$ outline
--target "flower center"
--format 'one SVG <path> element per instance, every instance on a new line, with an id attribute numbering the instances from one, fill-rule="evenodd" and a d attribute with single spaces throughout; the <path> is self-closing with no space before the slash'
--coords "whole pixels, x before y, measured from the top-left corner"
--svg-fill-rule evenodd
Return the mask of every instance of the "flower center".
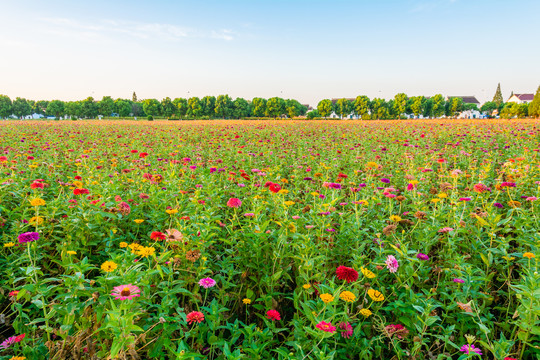
<path id="1" fill-rule="evenodd" d="M 131 292 L 129 288 L 127 287 L 126 287 L 121 291 L 120 295 L 123 296 L 129 296 Z"/>

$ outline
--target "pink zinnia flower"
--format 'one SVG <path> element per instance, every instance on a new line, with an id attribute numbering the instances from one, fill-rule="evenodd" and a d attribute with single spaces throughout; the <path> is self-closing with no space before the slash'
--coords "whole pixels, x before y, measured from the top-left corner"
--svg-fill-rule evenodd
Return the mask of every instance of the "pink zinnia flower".
<path id="1" fill-rule="evenodd" d="M 206 289 L 213 287 L 216 285 L 216 281 L 211 278 L 204 278 L 200 280 L 199 280 L 198 284 Z"/>
<path id="2" fill-rule="evenodd" d="M 227 203 L 227 206 L 233 208 L 239 208 L 241 206 L 242 202 L 242 201 L 237 198 L 230 198 Z"/>
<path id="3" fill-rule="evenodd" d="M 125 285 L 121 285 L 113 288 L 111 295 L 115 297 L 115 299 L 120 300 L 130 300 L 134 298 L 135 297 L 140 297 L 140 295 L 141 289 L 136 286 L 131 285 L 133 284 L 129 284 Z"/>
<path id="4" fill-rule="evenodd" d="M 481 350 L 473 345 L 466 344 L 461 347 L 460 350 L 461 351 L 467 354 L 475 353 L 479 355 L 483 355 L 482 354 Z"/>
<path id="5" fill-rule="evenodd" d="M 398 272 L 397 271 L 399 267 L 399 264 L 397 260 L 393 255 L 389 255 L 386 260 L 385 262 L 389 271 L 392 273 Z"/>
<path id="6" fill-rule="evenodd" d="M 272 321 L 281 320 L 280 313 L 276 310 L 268 310 L 267 313 L 267 318 Z"/>
<path id="7" fill-rule="evenodd" d="M 315 326 L 320 330 L 321 330 L 325 332 L 335 333 L 336 329 L 331 323 L 322 321 Z"/>
<path id="8" fill-rule="evenodd" d="M 196 311 L 194 311 L 189 313 L 188 313 L 186 317 L 187 323 L 190 324 L 194 322 L 198 323 L 202 323 L 200 322 L 204 321 L 204 314 L 200 312 Z"/>
<path id="9" fill-rule="evenodd" d="M 9 348 L 12 344 L 19 342 L 23 340 L 25 336 L 24 332 L 23 334 L 16 336 L 9 337 L 0 344 L 0 349 L 5 349 Z"/>
<path id="10" fill-rule="evenodd" d="M 440 233 L 448 233 L 454 230 L 453 228 L 449 227 L 445 227 L 437 231 Z"/>
<path id="11" fill-rule="evenodd" d="M 339 324 L 339 328 L 342 330 L 341 335 L 342 337 L 347 339 L 351 337 L 353 334 L 353 328 L 349 322 L 342 322 Z"/>

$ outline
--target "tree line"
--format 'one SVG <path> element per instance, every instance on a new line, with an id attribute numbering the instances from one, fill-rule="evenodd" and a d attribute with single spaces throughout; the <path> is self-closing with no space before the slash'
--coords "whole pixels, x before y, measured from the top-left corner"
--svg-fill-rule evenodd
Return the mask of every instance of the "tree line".
<path id="1" fill-rule="evenodd" d="M 14 117 L 23 118 L 34 113 L 46 116 L 80 118 L 95 118 L 99 116 L 138 117 L 161 117 L 171 119 L 254 118 L 296 117 L 307 115 L 307 119 L 328 118 L 333 112 L 343 119 L 352 116 L 367 120 L 408 118 L 412 116 L 428 118 L 453 117 L 466 110 L 477 110 L 485 113 L 489 116 L 499 115 L 504 118 L 519 117 L 540 117 L 540 86 L 537 91 L 533 101 L 529 104 L 504 103 L 499 85 L 492 101 L 486 102 L 479 108 L 474 104 L 465 104 L 462 98 L 457 97 L 446 99 L 440 93 L 432 97 L 417 96 L 409 97 L 404 93 L 399 93 L 389 100 L 378 98 L 371 99 L 364 95 L 351 99 L 322 99 L 313 111 L 308 111 L 308 107 L 296 100 L 277 97 L 266 99 L 257 97 L 250 100 L 239 98 L 233 99 L 228 95 L 182 98 L 147 99 L 138 100 L 135 91 L 130 99 L 115 99 L 105 95 L 100 102 L 91 97 L 79 101 L 43 100 L 29 100 L 18 97 L 12 101 L 7 95 L 0 95 L 0 118 Z"/>

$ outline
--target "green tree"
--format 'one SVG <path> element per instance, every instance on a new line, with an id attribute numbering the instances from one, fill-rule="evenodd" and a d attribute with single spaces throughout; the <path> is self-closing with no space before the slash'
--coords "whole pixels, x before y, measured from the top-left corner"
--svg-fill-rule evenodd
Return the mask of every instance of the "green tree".
<path id="1" fill-rule="evenodd" d="M 529 104 L 529 108 L 528 112 L 531 117 L 536 117 L 536 118 L 540 117 L 540 86 L 539 86 L 535 95 L 532 102 Z"/>
<path id="2" fill-rule="evenodd" d="M 63 101 L 59 100 L 54 100 L 50 102 L 49 103 L 47 107 L 47 114 L 52 115 L 53 115 L 57 118 L 60 118 L 64 113 L 65 106 Z"/>
<path id="3" fill-rule="evenodd" d="M 161 103 L 156 99 L 145 99 L 143 102 L 143 111 L 144 111 L 146 115 L 153 116 L 157 116 L 161 114 Z"/>
<path id="4" fill-rule="evenodd" d="M 203 115 L 207 116 L 212 119 L 215 115 L 215 108 L 216 98 L 213 96 L 206 96 L 201 99 L 203 110 Z"/>
<path id="5" fill-rule="evenodd" d="M 399 93 L 395 95 L 393 107 L 394 111 L 398 118 L 401 118 L 402 115 L 404 115 L 407 107 L 407 103 L 408 97 L 405 93 Z"/>
<path id="6" fill-rule="evenodd" d="M 82 116 L 86 118 L 95 118 L 98 114 L 99 113 L 98 104 L 95 102 L 93 97 L 89 97 L 87 98 L 81 102 L 82 110 Z"/>
<path id="7" fill-rule="evenodd" d="M 266 104 L 266 115 L 275 119 L 285 113 L 286 104 L 284 99 L 283 99 L 279 97 L 273 97 L 269 99 L 268 100 Z"/>
<path id="8" fill-rule="evenodd" d="M 229 118 L 233 113 L 234 109 L 233 102 L 229 95 L 219 95 L 216 100 L 215 108 L 214 110 L 216 114 L 219 117 L 223 119 Z"/>
<path id="9" fill-rule="evenodd" d="M 492 101 L 496 103 L 498 106 L 504 102 L 501 90 L 500 83 L 499 83 L 496 90 L 495 94 Z"/>
<path id="10" fill-rule="evenodd" d="M 305 112 L 304 108 L 307 108 L 301 104 L 296 100 L 292 99 L 287 99 L 285 102 L 285 111 L 291 119 L 295 117 L 300 115 Z"/>
<path id="11" fill-rule="evenodd" d="M 254 98 L 252 101 L 252 107 L 253 115 L 257 117 L 264 117 L 266 112 L 266 103 L 267 103 L 266 99 L 260 98 Z"/>
<path id="12" fill-rule="evenodd" d="M 433 97 L 433 108 L 432 113 L 434 117 L 440 117 L 444 115 L 445 113 L 445 106 L 446 102 L 444 98 L 441 94 L 438 94 Z"/>
<path id="13" fill-rule="evenodd" d="M 134 102 L 134 103 L 138 102 L 136 92 L 135 94 L 135 90 L 132 95 L 132 102 Z"/>
<path id="14" fill-rule="evenodd" d="M 198 118 L 202 115 L 203 109 L 202 104 L 199 98 L 197 97 L 192 97 L 188 99 L 188 113 L 187 111 L 188 116 L 195 117 L 193 118 Z"/>
<path id="15" fill-rule="evenodd" d="M 116 112 L 114 100 L 109 96 L 104 96 L 98 105 L 99 107 L 99 113 L 104 116 L 107 117 L 111 116 L 112 112 Z"/>
<path id="16" fill-rule="evenodd" d="M 370 102 L 370 106 L 371 118 L 374 119 L 381 120 L 379 119 L 384 119 L 388 116 L 388 112 L 386 107 L 386 103 L 384 99 L 376 98 Z"/>
<path id="17" fill-rule="evenodd" d="M 80 101 L 71 101 L 73 102 L 69 102 L 65 103 L 64 113 L 69 116 L 72 116 L 78 118 L 83 116 L 82 109 L 82 105 Z"/>
<path id="18" fill-rule="evenodd" d="M 334 111 L 337 112 L 335 113 L 340 115 L 341 119 L 345 116 L 349 115 L 352 111 L 353 107 L 351 103 L 348 99 L 344 98 L 342 98 L 337 100 L 334 106 Z"/>
<path id="19" fill-rule="evenodd" d="M 333 109 L 333 105 L 331 100 L 329 99 L 324 99 L 319 102 L 317 106 L 317 109 L 320 115 L 326 119 L 328 115 L 332 114 Z"/>
<path id="20" fill-rule="evenodd" d="M 485 113 L 489 116 L 492 116 L 494 110 L 498 109 L 498 105 L 494 102 L 492 101 L 484 103 L 481 107 L 480 110 L 480 111 Z"/>
<path id="21" fill-rule="evenodd" d="M 318 110 L 314 109 L 316 110 L 313 110 L 307 113 L 306 118 L 310 120 L 316 118 L 320 117 L 320 115 L 318 111 Z"/>
<path id="22" fill-rule="evenodd" d="M 241 98 L 238 98 L 234 100 L 233 105 L 234 109 L 233 113 L 235 118 L 241 118 L 248 117 L 250 113 L 250 104 L 245 99 Z"/>
<path id="23" fill-rule="evenodd" d="M 423 108 L 425 99 L 424 96 L 416 96 L 411 98 L 411 110 L 415 117 L 419 117 L 419 115 L 423 113 Z"/>
<path id="24" fill-rule="evenodd" d="M 433 117 L 433 98 L 427 98 L 424 103 L 423 112 L 422 114 L 424 118 L 428 118 Z"/>
<path id="25" fill-rule="evenodd" d="M 355 113 L 363 119 L 367 118 L 369 113 L 370 99 L 366 96 L 357 96 L 353 104 Z"/>
<path id="26" fill-rule="evenodd" d="M 170 117 L 174 114 L 176 113 L 176 108 L 175 106 L 169 97 L 167 97 L 163 99 L 162 100 L 161 102 L 162 112 L 165 117 Z"/>
<path id="27" fill-rule="evenodd" d="M 173 100 L 173 104 L 176 108 L 176 116 L 177 114 L 180 118 L 186 115 L 188 110 L 188 103 L 186 99 L 182 98 L 176 98 Z"/>
<path id="28" fill-rule="evenodd" d="M 456 116 L 462 111 L 463 111 L 464 106 L 463 99 L 458 97 L 454 97 L 454 98 L 449 99 L 449 111 L 450 115 L 455 116 Z"/>
<path id="29" fill-rule="evenodd" d="M 34 103 L 34 107 L 32 108 L 32 112 L 35 113 L 43 115 L 47 114 L 46 113 L 46 109 L 48 105 L 49 102 L 45 100 L 39 100 Z"/>
<path id="30" fill-rule="evenodd" d="M 119 116 L 124 117 L 125 117 L 129 116 L 132 111 L 132 107 L 129 101 L 121 99 L 117 99 L 115 102 L 115 105 L 118 112 Z"/>
<path id="31" fill-rule="evenodd" d="M 12 106 L 12 111 L 17 117 L 22 118 L 26 116 L 31 114 L 32 108 L 31 106 L 26 99 L 18 97 L 13 101 Z"/>
<path id="32" fill-rule="evenodd" d="M 0 118 L 6 118 L 12 114 L 12 102 L 10 98 L 8 96 L 4 95 L 0 95 Z"/>

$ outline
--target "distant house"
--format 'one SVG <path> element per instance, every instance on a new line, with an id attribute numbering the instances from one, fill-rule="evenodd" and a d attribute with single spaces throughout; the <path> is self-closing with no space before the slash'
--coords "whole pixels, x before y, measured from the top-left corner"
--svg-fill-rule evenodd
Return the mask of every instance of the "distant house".
<path id="1" fill-rule="evenodd" d="M 477 100 L 475 96 L 448 96 L 444 99 L 447 101 L 452 98 L 462 98 L 464 104 L 473 104 L 478 106 L 478 107 L 480 106 L 480 102 Z"/>
<path id="2" fill-rule="evenodd" d="M 529 103 L 533 101 L 534 97 L 534 94 L 513 94 L 507 101 L 507 102 L 511 102 L 519 104 Z"/>
<path id="3" fill-rule="evenodd" d="M 44 115 L 36 113 L 34 113 L 30 115 L 27 115 L 23 118 L 26 119 L 40 119 L 44 117 Z"/>

